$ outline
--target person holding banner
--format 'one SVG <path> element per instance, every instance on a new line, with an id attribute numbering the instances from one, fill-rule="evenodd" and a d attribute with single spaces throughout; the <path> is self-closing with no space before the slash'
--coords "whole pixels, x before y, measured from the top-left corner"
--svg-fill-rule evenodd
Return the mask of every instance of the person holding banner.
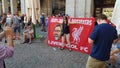
<path id="1" fill-rule="evenodd" d="M 59 49 L 63 50 L 64 48 L 65 43 L 64 45 L 65 42 L 65 37 L 69 46 L 69 50 L 71 51 L 70 38 L 70 33 L 69 26 L 68 19 L 65 15 L 65 17 L 63 17 L 62 30 L 61 34 L 62 38 L 62 47 Z"/>
<path id="2" fill-rule="evenodd" d="M 110 54 L 112 43 L 116 41 L 118 37 L 117 35 L 117 31 L 114 27 L 107 23 L 107 16 L 103 14 L 101 14 L 97 17 L 97 21 L 98 25 L 96 26 L 95 26 L 88 39 L 88 41 L 92 46 L 91 52 L 89 57 L 88 58 L 87 65 L 86 63 L 86 68 L 106 68 L 106 63 L 105 61 L 109 60 L 110 56 Z"/>

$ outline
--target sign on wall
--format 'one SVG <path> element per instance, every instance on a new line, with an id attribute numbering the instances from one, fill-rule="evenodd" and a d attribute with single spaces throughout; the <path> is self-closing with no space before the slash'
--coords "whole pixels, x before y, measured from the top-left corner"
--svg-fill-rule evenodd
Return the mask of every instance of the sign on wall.
<path id="1" fill-rule="evenodd" d="M 107 16 L 110 21 L 112 16 L 113 10 L 113 8 L 103 8 L 103 9 L 102 13 L 106 15 Z"/>

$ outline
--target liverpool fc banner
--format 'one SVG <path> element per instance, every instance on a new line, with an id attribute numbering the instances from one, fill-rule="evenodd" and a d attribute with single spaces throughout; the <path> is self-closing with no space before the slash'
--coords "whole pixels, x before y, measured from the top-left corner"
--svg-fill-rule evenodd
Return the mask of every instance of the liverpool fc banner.
<path id="1" fill-rule="evenodd" d="M 91 45 L 88 43 L 88 38 L 94 26 L 94 18 L 70 18 L 68 19 L 70 26 L 69 24 L 70 28 L 70 40 L 72 48 L 72 50 L 74 50 L 85 53 L 89 54 L 91 49 Z M 62 46 L 61 33 L 61 28 L 63 20 L 64 19 L 60 18 L 50 17 L 49 19 L 48 34 L 47 39 L 46 41 L 48 45 L 53 46 L 60 47 Z M 68 48 L 68 44 L 66 42 L 65 47 Z"/>

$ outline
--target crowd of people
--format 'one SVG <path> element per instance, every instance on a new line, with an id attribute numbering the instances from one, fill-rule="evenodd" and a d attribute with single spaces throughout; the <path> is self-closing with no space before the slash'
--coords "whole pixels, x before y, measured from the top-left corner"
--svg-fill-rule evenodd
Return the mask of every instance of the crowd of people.
<path id="1" fill-rule="evenodd" d="M 86 65 L 86 68 L 106 68 L 106 61 L 109 61 L 111 64 L 113 68 L 115 68 L 115 63 L 118 62 L 120 63 L 120 56 L 116 55 L 116 53 L 120 53 L 120 41 L 119 41 L 116 28 L 112 25 L 108 23 L 107 16 L 103 14 L 102 14 L 98 16 L 96 20 L 97 24 L 95 26 L 88 39 L 88 41 L 92 46 L 91 52 Z M 0 21 L 0 38 L 1 40 L 4 36 L 5 42 L 6 43 L 8 43 L 8 46 L 0 46 L 0 68 L 5 68 L 4 61 L 5 58 L 7 57 L 11 57 L 13 54 L 14 45 L 13 42 L 14 39 L 20 39 L 20 37 L 21 27 L 23 30 L 23 40 L 22 44 L 27 43 L 27 41 L 29 38 L 29 42 L 28 43 L 31 44 L 32 42 L 33 37 L 34 39 L 33 33 L 34 35 L 34 29 L 32 27 L 32 19 L 30 16 L 28 20 L 25 14 L 24 14 L 21 16 L 20 17 L 17 13 L 13 15 L 9 12 L 8 14 L 3 13 L 2 17 Z M 68 15 L 58 15 L 55 17 L 59 17 L 59 16 L 63 17 L 62 29 L 60 37 L 61 35 L 62 39 L 62 47 L 59 49 L 63 50 L 64 49 L 64 45 L 65 39 L 66 37 L 66 40 L 69 45 L 69 50 L 71 51 L 70 37 L 70 33 L 68 19 Z M 44 13 L 42 13 L 40 17 L 41 27 L 41 31 L 47 32 L 46 31 L 45 27 L 46 25 L 46 21 L 48 26 L 48 20 L 47 22 Z M 111 49 L 114 44 L 116 45 L 116 47 L 115 49 Z"/>
<path id="2" fill-rule="evenodd" d="M 27 31 L 28 30 L 30 26 L 31 28 L 31 29 L 28 31 L 32 31 L 30 30 L 32 29 L 33 31 L 32 30 L 33 33 L 29 33 L 26 35 L 31 35 L 32 34 L 33 36 L 34 33 L 34 32 L 32 25 L 32 20 L 31 16 L 29 17 L 26 16 L 26 14 L 22 14 L 21 17 L 18 13 L 14 14 L 11 14 L 9 11 L 6 15 L 6 13 L 3 13 L 0 19 L 0 32 L 1 32 L 5 29 L 2 27 L 8 26 L 12 28 L 12 32 L 13 34 L 12 35 L 14 40 L 18 39 L 22 39 L 20 37 L 21 34 L 23 34 L 23 41 L 24 39 L 24 34 L 26 33 L 24 33 L 26 30 L 27 27 Z M 6 37 L 3 38 L 5 38 L 4 42 L 7 43 L 7 41 Z M 31 43 L 31 39 L 28 37 L 32 37 L 30 36 L 26 36 L 30 39 L 30 43 Z"/>
<path id="3" fill-rule="evenodd" d="M 21 42 L 22 44 L 27 43 L 31 44 L 32 42 L 33 37 L 34 39 L 34 30 L 32 26 L 32 20 L 31 16 L 29 17 L 26 16 L 26 14 L 21 15 L 21 16 L 17 13 L 12 15 L 9 11 L 7 14 L 5 13 L 4 12 L 0 18 L 0 40 L 2 43 L 3 39 L 6 44 L 7 42 L 6 46 L 0 45 L 0 68 L 5 68 L 5 64 L 4 59 L 9 57 L 13 57 L 12 56 L 14 52 L 14 41 L 12 41 L 17 39 L 20 40 L 20 38 L 21 40 L 20 35 L 22 29 L 22 41 L 24 42 Z M 46 32 L 45 25 L 46 27 L 45 23 L 46 25 L 45 21 L 45 17 L 43 13 L 42 13 L 40 17 L 41 23 L 42 23 L 41 30 L 42 31 Z"/>

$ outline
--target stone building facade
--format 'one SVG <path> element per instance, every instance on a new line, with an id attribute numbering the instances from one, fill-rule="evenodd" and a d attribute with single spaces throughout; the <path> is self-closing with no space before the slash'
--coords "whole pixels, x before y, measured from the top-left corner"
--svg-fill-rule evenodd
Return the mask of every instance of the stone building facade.
<path id="1" fill-rule="evenodd" d="M 18 0 L 0 0 L 0 11 L 1 9 L 0 14 L 4 13 L 8 13 L 9 11 L 13 14 L 17 12 Z"/>
<path id="2" fill-rule="evenodd" d="M 96 16 L 101 13 L 104 13 L 103 10 L 107 11 L 105 10 L 111 11 L 113 10 L 115 2 L 115 0 L 40 0 L 40 14 L 43 13 L 47 14 L 45 15 L 47 16 L 51 16 L 49 15 L 63 13 L 67 14 L 72 17 L 87 17 Z M 26 8 L 25 4 L 26 6 L 25 0 L 0 0 L 0 9 L 3 11 L 0 11 L 0 14 L 4 12 L 7 13 L 9 11 L 11 11 L 12 15 L 13 14 L 17 12 L 20 11 L 21 14 L 26 14 L 26 10 L 25 6 Z M 106 14 L 108 14 L 107 12 Z M 110 13 L 109 14 L 110 16 Z"/>

